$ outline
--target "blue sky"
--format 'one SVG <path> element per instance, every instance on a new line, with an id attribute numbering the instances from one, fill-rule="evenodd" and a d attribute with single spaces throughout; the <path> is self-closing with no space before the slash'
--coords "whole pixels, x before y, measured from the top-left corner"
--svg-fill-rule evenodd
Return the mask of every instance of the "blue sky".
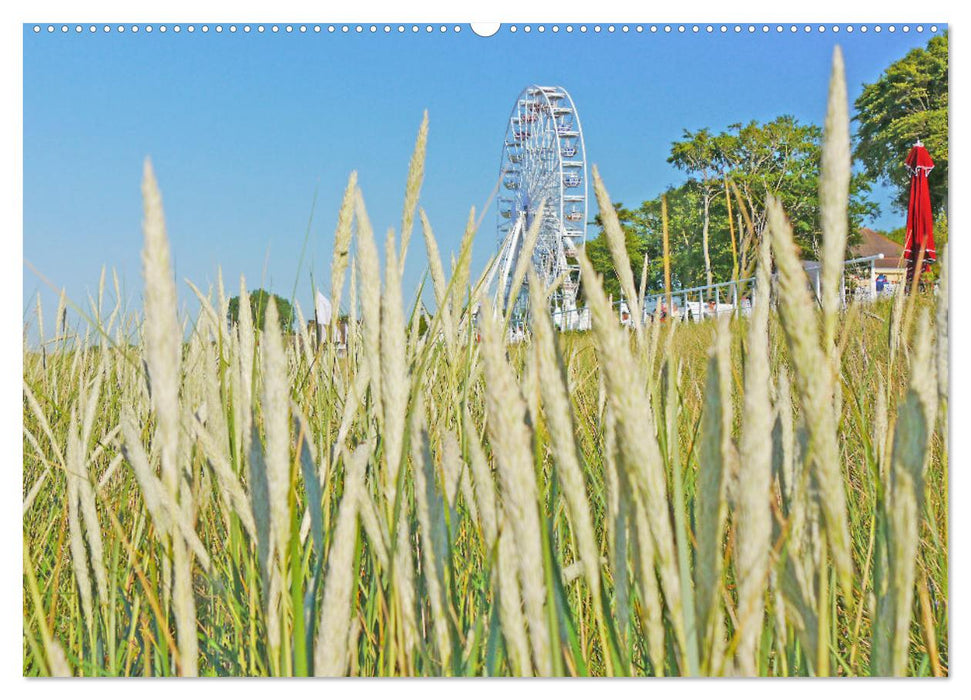
<path id="1" fill-rule="evenodd" d="M 927 24 L 923 33 L 777 32 L 701 33 L 523 33 L 476 37 L 465 24 L 461 32 L 404 34 L 255 33 L 46 33 L 24 27 L 24 259 L 78 303 L 96 291 L 102 264 L 118 270 L 130 308 L 140 307 L 141 165 L 151 155 L 162 190 L 181 299 L 194 308 L 184 277 L 205 289 L 221 265 L 228 289 L 236 290 L 241 272 L 251 287 L 264 286 L 288 298 L 297 280 L 297 298 L 306 313 L 312 312 L 310 268 L 318 285 L 329 285 L 330 252 L 340 197 L 350 172 L 355 169 L 377 234 L 399 227 L 407 165 L 423 110 L 429 111 L 430 133 L 422 199 L 446 261 L 457 248 L 471 205 L 480 211 L 496 184 L 506 119 L 515 97 L 528 83 L 562 85 L 572 94 L 583 124 L 588 161 L 597 164 L 614 200 L 634 205 L 684 178 L 665 161 L 671 144 L 683 130 L 793 114 L 802 121 L 822 123 L 833 46 L 843 46 L 851 101 L 890 63 L 930 38 Z M 487 210 L 475 247 L 472 271 L 477 275 L 495 249 L 495 214 Z M 23 287 L 25 309 L 40 290 L 50 319 L 57 297 L 25 264 Z M 415 290 L 424 270 L 424 244 L 416 228 L 405 276 L 406 289 Z M 893 229 L 904 221 L 878 190 L 883 213 L 873 226 Z M 316 191 L 317 198 L 303 270 L 296 271 Z"/>

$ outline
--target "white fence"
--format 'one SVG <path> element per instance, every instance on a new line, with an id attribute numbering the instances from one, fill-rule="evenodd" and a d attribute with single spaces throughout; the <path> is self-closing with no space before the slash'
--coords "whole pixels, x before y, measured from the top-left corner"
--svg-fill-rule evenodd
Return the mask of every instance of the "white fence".
<path id="1" fill-rule="evenodd" d="M 726 315 L 749 316 L 755 289 L 755 277 L 749 277 L 732 281 L 689 288 L 675 289 L 670 292 L 670 309 L 668 305 L 668 293 L 662 292 L 645 296 L 643 303 L 643 323 L 675 317 L 682 321 L 701 321 Z M 848 301 L 870 301 L 892 293 L 892 285 L 886 285 L 879 292 L 875 269 L 876 262 L 885 256 L 878 255 L 845 260 L 841 283 L 841 301 L 844 309 Z M 591 322 L 589 308 L 584 308 L 568 311 L 553 310 L 554 323 L 562 330 L 589 330 Z M 809 285 L 818 302 L 821 298 L 820 264 L 811 261 L 803 264 Z M 614 302 L 619 321 L 625 325 L 634 325 L 629 303 L 624 298 Z"/>

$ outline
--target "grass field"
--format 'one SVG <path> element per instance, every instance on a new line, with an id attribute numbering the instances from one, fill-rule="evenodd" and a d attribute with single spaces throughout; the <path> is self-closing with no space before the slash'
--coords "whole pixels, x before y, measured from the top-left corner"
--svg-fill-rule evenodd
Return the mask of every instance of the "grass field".
<path id="1" fill-rule="evenodd" d="M 24 675 L 948 675 L 947 279 L 938 291 L 840 310 L 836 285 L 845 247 L 849 134 L 841 62 L 836 60 L 823 159 L 823 300 L 812 300 L 783 211 L 770 202 L 768 229 L 757 247 L 757 290 L 750 318 L 695 324 L 656 323 L 630 331 L 617 324 L 595 275 L 581 256 L 593 332 L 556 334 L 547 313 L 535 313 L 529 342 L 507 347 L 503 313 L 484 299 L 474 326 L 471 316 L 479 290 L 469 271 L 474 215 L 447 275 L 428 221 L 417 208 L 426 135 L 423 124 L 408 178 L 400 238 L 387 236 L 383 269 L 360 191 L 352 175 L 339 215 L 331 274 L 335 309 L 349 275 L 350 332 L 346 354 L 308 337 L 301 317 L 294 336 L 279 333 L 271 304 L 265 333 L 255 329 L 244 297 L 237 326 L 227 326 L 228 289 L 198 290 L 199 315 L 180 319 L 158 186 L 147 163 L 144 182 L 144 305 L 138 314 L 110 305 L 106 282 L 84 310 L 87 329 L 64 328 L 62 308 L 47 325 L 40 304 L 31 322 L 42 343 L 24 347 L 23 668 Z M 437 310 L 422 334 L 416 299 L 403 299 L 400 275 L 417 211 Z M 607 193 L 597 176 L 595 187 L 618 270 L 631 270 Z M 524 268 L 515 276 L 542 310 L 547 292 Z"/>

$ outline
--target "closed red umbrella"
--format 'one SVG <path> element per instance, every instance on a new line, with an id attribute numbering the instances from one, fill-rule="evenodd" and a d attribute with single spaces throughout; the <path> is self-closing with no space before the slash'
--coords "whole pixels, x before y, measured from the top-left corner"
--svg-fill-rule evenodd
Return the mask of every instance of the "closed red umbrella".
<path id="1" fill-rule="evenodd" d="M 907 221 L 907 228 L 904 253 L 908 269 L 908 279 L 912 277 L 923 247 L 923 263 L 921 267 L 926 270 L 929 263 L 936 260 L 936 254 L 933 233 L 933 219 L 927 178 L 935 164 L 919 139 L 906 158 L 906 166 L 911 175 L 911 182 Z"/>

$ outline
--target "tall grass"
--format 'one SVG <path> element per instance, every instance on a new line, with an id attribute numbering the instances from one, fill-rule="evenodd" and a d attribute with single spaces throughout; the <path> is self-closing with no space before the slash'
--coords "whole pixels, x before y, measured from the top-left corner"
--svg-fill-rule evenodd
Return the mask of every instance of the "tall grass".
<path id="1" fill-rule="evenodd" d="M 845 85 L 840 56 L 835 57 L 822 172 L 824 308 L 813 305 L 782 208 L 770 202 L 767 234 L 754 248 L 759 282 L 751 318 L 688 325 L 652 323 L 629 332 L 617 322 L 590 262 L 579 256 L 594 331 L 556 335 L 544 301 L 552 293 L 524 268 L 513 285 L 527 284 L 533 312 L 530 342 L 507 346 L 504 308 L 494 310 L 469 272 L 474 211 L 457 258 L 443 266 L 431 224 L 418 206 L 428 127 L 423 121 L 407 180 L 402 237 L 387 233 L 383 268 L 356 177 L 351 175 L 338 218 L 332 267 L 335 301 L 349 269 L 351 325 L 346 349 L 279 332 L 271 303 L 264 332 L 250 318 L 243 279 L 239 324 L 228 326 L 223 282 L 200 297 L 198 317 L 179 318 L 159 190 L 149 164 L 145 171 L 144 312 L 131 314 L 119 305 L 103 316 L 104 280 L 89 310 L 91 329 L 65 328 L 62 309 L 42 349 L 24 347 L 24 675 L 944 675 L 948 674 L 947 295 L 918 295 L 840 311 L 833 285 L 839 278 L 848 173 Z M 424 327 L 415 301 L 402 295 L 401 272 L 417 210 L 438 310 Z M 623 241 L 607 192 L 597 173 L 595 187 L 610 242 Z M 633 286 L 624 246 L 611 244 L 615 265 Z"/>

